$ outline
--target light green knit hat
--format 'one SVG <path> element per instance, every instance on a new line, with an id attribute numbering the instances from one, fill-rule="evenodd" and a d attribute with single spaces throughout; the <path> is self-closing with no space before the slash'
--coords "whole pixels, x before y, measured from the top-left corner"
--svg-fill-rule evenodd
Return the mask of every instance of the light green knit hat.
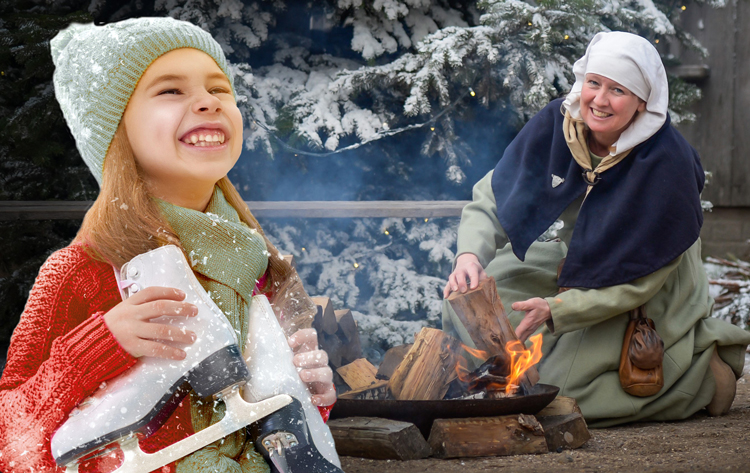
<path id="1" fill-rule="evenodd" d="M 209 33 L 190 23 L 167 17 L 130 19 L 101 26 L 90 24 L 72 24 L 66 29 L 59 32 L 51 41 L 51 51 L 55 69 L 53 79 L 56 96 L 81 156 L 101 186 L 104 159 L 127 104 L 141 76 L 153 61 L 167 52 L 181 48 L 192 48 L 200 50 L 211 56 L 233 84 L 227 61 L 220 46 Z"/>

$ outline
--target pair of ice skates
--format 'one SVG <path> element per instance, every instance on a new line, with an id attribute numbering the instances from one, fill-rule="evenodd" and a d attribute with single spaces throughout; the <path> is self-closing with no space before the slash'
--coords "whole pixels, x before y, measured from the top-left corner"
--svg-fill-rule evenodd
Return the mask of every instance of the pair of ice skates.
<path id="1" fill-rule="evenodd" d="M 307 387 L 300 379 L 292 360 L 293 354 L 265 296 L 254 296 L 251 306 L 249 336 L 241 355 L 233 329 L 224 315 L 200 285 L 180 250 L 174 246 L 165 246 L 136 257 L 122 267 L 119 277 L 124 299 L 150 286 L 175 287 L 187 293 L 186 301 L 199 307 L 196 317 L 161 317 L 153 322 L 172 325 L 177 330 L 192 330 L 198 338 L 192 345 L 177 345 L 188 354 L 181 362 L 144 356 L 129 370 L 105 385 L 79 405 L 52 437 L 51 448 L 56 462 L 71 472 L 77 472 L 79 461 L 110 452 L 107 446 L 119 444 L 125 459 L 116 472 L 149 472 L 162 467 L 253 423 L 257 449 L 264 455 L 274 473 L 342 473 L 330 431 L 312 404 Z M 221 421 L 153 454 L 144 453 L 139 446 L 137 438 L 150 435 L 162 425 L 187 393 L 185 381 L 202 397 L 213 396 L 226 404 L 226 413 Z"/>

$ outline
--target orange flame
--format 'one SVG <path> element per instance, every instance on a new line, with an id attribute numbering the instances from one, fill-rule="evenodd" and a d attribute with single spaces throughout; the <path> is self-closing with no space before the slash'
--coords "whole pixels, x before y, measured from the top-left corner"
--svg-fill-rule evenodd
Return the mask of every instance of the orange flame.
<path id="1" fill-rule="evenodd" d="M 542 334 L 538 334 L 529 338 L 532 343 L 531 350 L 527 349 L 524 344 L 517 340 L 508 342 L 505 347 L 507 352 L 511 355 L 511 370 L 508 379 L 509 382 L 505 389 L 506 394 L 512 394 L 518 388 L 518 381 L 523 374 L 532 366 L 539 362 L 542 356 Z"/>
<path id="2" fill-rule="evenodd" d="M 538 363 L 542 356 L 542 334 L 538 334 L 529 339 L 532 343 L 531 349 L 527 349 L 524 344 L 517 340 L 508 342 L 505 347 L 506 352 L 510 355 L 511 360 L 510 365 L 510 371 L 506 384 L 501 384 L 493 382 L 486 386 L 486 390 L 491 391 L 497 391 L 504 390 L 508 395 L 512 395 L 518 388 L 519 380 L 530 367 Z M 463 357 L 459 357 L 456 367 L 456 373 L 459 379 L 465 383 L 471 383 L 473 380 L 468 369 L 468 361 Z M 480 350 L 471 348 L 462 344 L 462 348 L 471 355 L 482 360 L 486 360 L 490 357 L 490 353 Z"/>

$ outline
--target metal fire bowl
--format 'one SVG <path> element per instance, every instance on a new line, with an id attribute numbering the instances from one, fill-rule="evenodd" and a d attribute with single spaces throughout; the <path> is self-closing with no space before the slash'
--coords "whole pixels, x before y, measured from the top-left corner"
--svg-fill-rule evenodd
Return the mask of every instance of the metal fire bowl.
<path id="1" fill-rule="evenodd" d="M 331 412 L 331 418 L 360 417 L 377 417 L 413 423 L 418 427 L 424 436 L 428 438 L 434 420 L 442 418 L 455 418 L 486 417 L 517 414 L 536 414 L 551 402 L 557 395 L 560 387 L 543 384 L 536 384 L 528 395 L 497 399 L 439 400 L 370 400 L 338 399 Z"/>

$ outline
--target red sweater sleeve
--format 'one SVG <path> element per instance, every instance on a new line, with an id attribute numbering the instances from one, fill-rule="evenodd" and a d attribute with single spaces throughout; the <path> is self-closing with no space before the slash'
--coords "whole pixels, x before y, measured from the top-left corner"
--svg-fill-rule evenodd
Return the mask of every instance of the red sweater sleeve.
<path id="1" fill-rule="evenodd" d="M 40 270 L 19 323 L 12 336 L 7 361 L 0 384 L 0 470 L 6 473 L 36 471 L 56 471 L 57 467 L 50 452 L 50 441 L 52 434 L 81 400 L 94 392 L 101 382 L 117 375 L 132 366 L 136 360 L 122 349 L 104 323 L 102 315 L 120 301 L 112 268 L 108 265 L 93 261 L 80 246 L 72 245 L 51 255 Z"/>

